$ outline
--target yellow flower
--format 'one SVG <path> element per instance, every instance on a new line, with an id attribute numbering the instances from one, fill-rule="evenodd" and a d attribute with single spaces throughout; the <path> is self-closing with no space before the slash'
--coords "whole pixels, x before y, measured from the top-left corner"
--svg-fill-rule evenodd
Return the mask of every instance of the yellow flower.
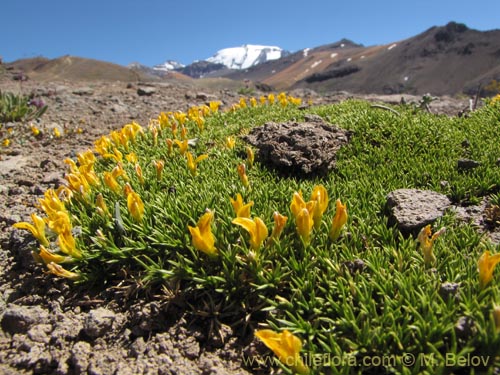
<path id="1" fill-rule="evenodd" d="M 82 256 L 81 252 L 77 249 L 76 248 L 76 242 L 74 238 L 71 233 L 72 232 L 67 231 L 60 234 L 59 233 L 58 240 L 58 244 L 62 252 L 74 258 L 80 259 Z"/>
<path id="2" fill-rule="evenodd" d="M 109 212 L 109 211 L 103 197 L 102 193 L 99 193 L 96 197 L 96 209 L 101 216 L 106 216 L 110 215 Z"/>
<path id="3" fill-rule="evenodd" d="M 188 141 L 189 140 L 185 139 L 182 141 L 180 141 L 176 139 L 175 141 L 174 139 L 175 144 L 179 147 L 179 150 L 181 155 L 185 155 L 186 152 L 188 148 Z"/>
<path id="4" fill-rule="evenodd" d="M 197 118 L 196 116 L 194 120 L 200 132 L 203 132 L 204 128 L 205 120 L 203 117 L 198 116 Z"/>
<path id="5" fill-rule="evenodd" d="M 186 138 L 187 140 L 187 133 L 188 131 L 186 127 L 184 126 L 182 126 L 181 129 L 181 139 L 185 140 Z"/>
<path id="6" fill-rule="evenodd" d="M 167 149 L 168 155 L 171 155 L 173 150 L 173 140 L 169 138 L 166 139 Z"/>
<path id="7" fill-rule="evenodd" d="M 164 168 L 165 163 L 161 160 L 156 160 L 152 162 L 154 166 L 156 171 L 156 177 L 158 181 L 160 181 L 162 177 L 162 172 Z"/>
<path id="8" fill-rule="evenodd" d="M 48 264 L 52 262 L 55 263 L 68 263 L 74 261 L 74 259 L 70 257 L 52 253 L 52 252 L 48 250 L 43 246 L 41 244 L 40 248 L 40 252 L 36 254 L 33 254 L 35 258 L 39 258 L 44 262 L 42 263 Z"/>
<path id="9" fill-rule="evenodd" d="M 214 113 L 218 112 L 221 102 L 219 101 L 213 101 L 209 102 L 209 107 L 211 112 Z"/>
<path id="10" fill-rule="evenodd" d="M 290 206 L 290 209 L 294 217 L 298 217 L 297 216 L 300 211 L 301 210 L 306 207 L 306 204 L 302 196 L 302 192 L 300 191 L 298 192 L 294 192 L 293 196 L 292 197 L 292 202 Z"/>
<path id="11" fill-rule="evenodd" d="M 103 173 L 104 182 L 110 189 L 116 193 L 120 193 L 121 188 L 117 181 L 111 172 L 107 172 L 107 171 Z"/>
<path id="12" fill-rule="evenodd" d="M 274 94 L 269 94 L 267 99 L 268 99 L 269 104 L 274 104 L 275 100 L 275 98 Z"/>
<path id="13" fill-rule="evenodd" d="M 133 189 L 131 185 L 128 182 L 124 185 L 123 190 L 123 196 L 124 194 L 125 198 L 127 198 L 129 194 L 133 192 Z"/>
<path id="14" fill-rule="evenodd" d="M 247 187 L 249 186 L 249 182 L 248 177 L 246 173 L 246 168 L 245 164 L 239 164 L 237 168 L 238 173 L 243 186 Z"/>
<path id="15" fill-rule="evenodd" d="M 243 97 L 242 96 L 239 100 L 239 104 L 241 108 L 246 108 L 247 106 L 246 99 Z"/>
<path id="16" fill-rule="evenodd" d="M 302 208 L 298 213 L 296 217 L 296 225 L 297 231 L 302 240 L 305 245 L 309 245 L 311 238 L 310 238 L 314 222 L 313 217 L 310 212 L 307 208 Z M 314 206 L 316 206 L 316 202 L 314 202 Z"/>
<path id="17" fill-rule="evenodd" d="M 63 202 L 59 198 L 55 191 L 52 189 L 48 189 L 44 194 L 44 199 L 39 199 L 40 205 L 43 211 L 49 216 L 53 215 L 60 211 L 65 211 L 65 207 Z"/>
<path id="18" fill-rule="evenodd" d="M 319 229 L 320 225 L 321 225 L 321 221 L 323 214 L 326 210 L 328 205 L 328 193 L 323 185 L 316 185 L 313 190 L 311 197 L 311 201 L 317 201 L 314 209 L 313 214 L 314 225 L 315 229 Z"/>
<path id="19" fill-rule="evenodd" d="M 187 114 L 183 112 L 178 111 L 178 112 L 173 113 L 174 118 L 178 121 L 181 126 L 185 124 L 187 118 Z"/>
<path id="20" fill-rule="evenodd" d="M 246 150 L 247 158 L 247 164 L 249 169 L 253 167 L 255 157 L 253 151 L 248 145 L 245 150 Z"/>
<path id="21" fill-rule="evenodd" d="M 56 138 L 60 138 L 61 137 L 61 133 L 59 129 L 56 127 L 54 127 L 53 130 L 54 135 Z"/>
<path id="22" fill-rule="evenodd" d="M 125 156 L 125 157 L 128 162 L 135 164 L 138 162 L 138 158 L 136 154 L 133 152 L 130 153 Z"/>
<path id="23" fill-rule="evenodd" d="M 130 192 L 127 196 L 127 206 L 130 213 L 136 222 L 141 222 L 144 214 L 144 206 L 143 202 L 138 194 L 134 192 Z"/>
<path id="24" fill-rule="evenodd" d="M 497 264 L 500 263 L 500 253 L 490 256 L 490 251 L 485 251 L 481 256 L 478 261 L 479 283 L 481 288 L 485 287 L 492 281 L 493 277 L 493 272 Z"/>
<path id="25" fill-rule="evenodd" d="M 347 212 L 346 205 L 342 203 L 340 199 L 337 199 L 336 204 L 336 212 L 332 224 L 330 231 L 329 236 L 332 241 L 336 241 L 340 235 L 340 233 L 344 225 L 346 224 L 348 216 Z"/>
<path id="26" fill-rule="evenodd" d="M 35 225 L 25 222 L 15 223 L 13 226 L 18 229 L 22 229 L 29 230 L 32 234 L 39 242 L 42 246 L 48 246 L 49 242 L 45 235 L 45 222 L 41 217 L 34 213 L 32 213 L 31 218 L 34 224 Z"/>
<path id="27" fill-rule="evenodd" d="M 76 174 L 70 173 L 65 176 L 65 178 L 68 182 L 69 186 L 74 192 L 78 192 L 82 194 L 82 195 L 86 193 L 90 190 L 90 187 L 86 179 L 80 174 Z"/>
<path id="28" fill-rule="evenodd" d="M 281 362 L 292 369 L 295 372 L 302 375 L 309 374 L 309 369 L 303 362 L 300 356 L 300 352 L 302 349 L 302 344 L 299 338 L 290 333 L 289 331 L 285 330 L 280 333 L 275 332 L 271 330 L 265 329 L 263 330 L 259 330 L 255 332 L 255 336 L 259 339 L 270 349 L 271 349 Z"/>
<path id="29" fill-rule="evenodd" d="M 102 156 L 109 153 L 109 149 L 113 146 L 112 145 L 110 138 L 106 136 L 101 136 L 100 138 L 95 141 L 94 142 L 94 148 L 96 152 Z"/>
<path id="30" fill-rule="evenodd" d="M 127 174 L 123 167 L 123 164 L 120 162 L 118 162 L 116 166 L 113 169 L 111 173 L 114 178 L 117 179 L 121 177 L 123 180 L 128 181 L 129 181 L 128 175 Z"/>
<path id="31" fill-rule="evenodd" d="M 55 233 L 59 234 L 67 232 L 71 232 L 72 227 L 69 215 L 66 211 L 59 211 L 51 214 L 47 219 L 47 224 L 50 229 Z"/>
<path id="32" fill-rule="evenodd" d="M 117 162 L 122 162 L 123 158 L 123 154 L 115 147 L 113 149 L 113 153 L 107 153 L 103 154 L 104 159 L 105 158 L 109 158 L 113 159 Z"/>
<path id="33" fill-rule="evenodd" d="M 253 98 L 250 98 L 250 103 L 251 107 L 256 107 L 257 105 L 257 101 L 255 97 L 251 97 Z"/>
<path id="34" fill-rule="evenodd" d="M 225 144 L 228 149 L 233 149 L 235 146 L 236 139 L 232 136 L 230 136 L 226 138 Z"/>
<path id="35" fill-rule="evenodd" d="M 201 251 L 210 256 L 213 257 L 218 255 L 218 251 L 215 247 L 215 238 L 211 230 L 211 223 L 214 216 L 214 212 L 210 210 L 206 210 L 208 211 L 203 215 L 199 219 L 196 227 L 187 226 L 192 237 L 192 244 L 197 250 Z"/>
<path id="36" fill-rule="evenodd" d="M 80 173 L 82 177 L 86 182 L 89 186 L 96 186 L 100 185 L 100 181 L 98 177 L 93 169 L 93 165 L 85 165 L 80 167 Z"/>
<path id="37" fill-rule="evenodd" d="M 62 161 L 69 166 L 71 173 L 78 173 L 79 171 L 78 167 L 74 160 L 70 158 L 67 158 Z"/>
<path id="38" fill-rule="evenodd" d="M 253 220 L 249 218 L 245 217 L 237 217 L 231 222 L 244 228 L 250 235 L 250 245 L 252 250 L 257 251 L 262 245 L 264 241 L 268 235 L 268 230 L 265 224 L 259 217 L 255 217 Z"/>
<path id="39" fill-rule="evenodd" d="M 492 104 L 494 104 L 496 102 L 500 102 L 500 94 L 497 94 L 496 96 L 492 98 L 491 103 Z"/>
<path id="40" fill-rule="evenodd" d="M 443 227 L 432 236 L 431 225 L 427 225 L 421 229 L 417 237 L 417 241 L 422 251 L 424 259 L 424 263 L 427 265 L 431 265 L 435 263 L 436 259 L 433 253 L 433 246 L 434 242 L 441 234 L 445 232 L 446 229 Z"/>
<path id="41" fill-rule="evenodd" d="M 233 209 L 235 213 L 236 217 L 244 217 L 249 218 L 250 216 L 250 212 L 252 205 L 253 207 L 254 202 L 252 201 L 246 204 L 243 201 L 243 199 L 240 193 L 238 193 L 235 199 L 231 198 L 230 199 Z"/>
<path id="42" fill-rule="evenodd" d="M 197 164 L 208 157 L 208 155 L 204 154 L 200 155 L 195 160 L 190 152 L 186 152 L 187 162 L 187 164 L 188 168 L 193 176 L 196 176 L 197 172 Z"/>
<path id="43" fill-rule="evenodd" d="M 269 238 L 267 244 L 268 245 L 278 240 L 281 235 L 281 234 L 288 219 L 288 217 L 280 214 L 277 210 L 273 213 L 274 225 L 273 230 L 270 237 Z"/>
<path id="44" fill-rule="evenodd" d="M 137 164 L 139 163 L 135 164 L 135 169 L 136 175 L 138 176 L 139 182 L 142 184 L 140 185 L 144 185 L 145 181 L 144 180 L 142 169 L 140 165 L 141 164 Z"/>
<path id="45" fill-rule="evenodd" d="M 68 271 L 61 266 L 53 262 L 49 262 L 51 263 L 47 264 L 47 268 L 49 269 L 49 272 L 57 276 L 67 278 L 73 280 L 79 279 L 80 278 L 80 274 L 74 272 Z"/>
<path id="46" fill-rule="evenodd" d="M 158 117 L 158 122 L 160 125 L 162 129 L 166 127 L 170 124 L 169 122 L 169 118 L 167 114 L 163 112 L 160 112 L 160 114 Z"/>
<path id="47" fill-rule="evenodd" d="M 32 133 L 36 138 L 40 133 L 40 131 L 35 125 L 31 124 L 31 129 Z"/>
<path id="48" fill-rule="evenodd" d="M 4 139 L 2 143 L 3 146 L 5 147 L 9 147 L 11 143 L 10 139 Z"/>
<path id="49" fill-rule="evenodd" d="M 77 155 L 77 159 L 80 165 L 82 166 L 86 166 L 95 164 L 96 160 L 96 158 L 94 154 L 91 150 L 88 150 L 84 152 L 79 152 Z"/>

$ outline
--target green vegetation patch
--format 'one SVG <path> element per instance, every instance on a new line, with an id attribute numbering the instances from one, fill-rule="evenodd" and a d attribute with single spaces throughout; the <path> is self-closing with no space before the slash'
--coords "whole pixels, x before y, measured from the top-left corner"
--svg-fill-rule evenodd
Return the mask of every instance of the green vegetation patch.
<path id="1" fill-rule="evenodd" d="M 178 296 L 183 296 L 196 313 L 217 322 L 230 324 L 244 333 L 255 333 L 276 355 L 284 371 L 347 373 L 370 370 L 403 373 L 435 373 L 473 366 L 482 371 L 497 364 L 500 345 L 500 277 L 493 272 L 500 259 L 498 246 L 491 245 L 471 225 L 459 221 L 451 212 L 434 224 L 419 241 L 406 237 L 388 224 L 384 209 L 387 193 L 400 188 L 431 189 L 447 195 L 456 204 L 472 204 L 487 196 L 498 197 L 500 182 L 499 102 L 492 103 L 466 118 L 449 118 L 397 107 L 399 114 L 356 101 L 299 110 L 299 100 L 283 95 L 243 100 L 226 112 L 220 112 L 216 103 L 182 112 L 162 113 L 147 129 L 133 123 L 96 141 L 94 150 L 79 154 L 77 160 L 69 160 L 68 187 L 47 191 L 40 203 L 44 216 L 32 215 L 33 223 L 17 223 L 16 227 L 30 230 L 41 244 L 32 254 L 52 273 L 90 286 L 132 279 L 145 288 L 163 286 Z M 337 152 L 336 169 L 322 179 L 282 178 L 253 159 L 254 151 L 240 139 L 253 128 L 268 122 L 302 121 L 306 114 L 317 114 L 330 123 L 352 132 L 351 141 Z M 479 168 L 463 171 L 456 167 L 459 158 L 478 160 Z"/>

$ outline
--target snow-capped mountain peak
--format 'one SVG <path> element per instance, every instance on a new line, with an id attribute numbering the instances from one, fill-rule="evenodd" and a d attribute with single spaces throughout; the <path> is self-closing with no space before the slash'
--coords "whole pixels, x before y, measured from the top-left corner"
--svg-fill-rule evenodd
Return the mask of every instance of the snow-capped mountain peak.
<path id="1" fill-rule="evenodd" d="M 248 44 L 238 47 L 232 47 L 219 50 L 216 54 L 205 60 L 214 63 L 220 63 L 231 69 L 245 69 L 270 60 L 274 60 L 284 56 L 289 53 L 278 47 Z"/>
<path id="2" fill-rule="evenodd" d="M 155 70 L 164 71 L 169 71 L 177 69 L 180 69 L 186 66 L 176 61 L 170 60 L 168 60 L 164 62 L 164 63 L 153 66 L 154 71 Z"/>

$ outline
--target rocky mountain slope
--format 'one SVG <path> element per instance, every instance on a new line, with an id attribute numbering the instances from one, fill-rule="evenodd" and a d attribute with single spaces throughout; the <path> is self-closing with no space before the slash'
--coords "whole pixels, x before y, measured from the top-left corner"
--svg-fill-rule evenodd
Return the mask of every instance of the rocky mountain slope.
<path id="1" fill-rule="evenodd" d="M 91 80 L 95 79 L 127 81 L 162 80 L 178 79 L 184 81 L 196 78 L 225 78 L 240 82 L 242 86 L 248 86 L 248 81 L 258 82 L 278 90 L 288 90 L 296 88 L 311 89 L 322 93 L 340 91 L 365 94 L 405 94 L 422 95 L 428 93 L 435 95 L 474 95 L 480 87 L 480 95 L 490 95 L 498 93 L 500 85 L 500 30 L 484 31 L 473 30 L 462 24 L 451 22 L 443 27 L 433 27 L 414 37 L 384 45 L 363 46 L 347 40 L 313 48 L 307 48 L 289 55 L 274 47 L 256 46 L 247 46 L 219 51 L 214 57 L 172 70 L 156 69 L 133 63 L 130 68 L 95 60 L 66 56 L 51 60 L 40 58 L 20 60 L 5 65 L 9 68 L 40 80 L 65 79 Z"/>

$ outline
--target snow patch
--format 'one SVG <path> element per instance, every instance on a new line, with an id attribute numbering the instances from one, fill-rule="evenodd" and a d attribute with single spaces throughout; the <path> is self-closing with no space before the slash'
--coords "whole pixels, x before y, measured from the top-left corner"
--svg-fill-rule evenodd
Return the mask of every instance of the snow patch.
<path id="1" fill-rule="evenodd" d="M 347 62 L 351 62 L 352 60 L 352 58 L 348 58 L 347 61 Z"/>
<path id="2" fill-rule="evenodd" d="M 231 69 L 246 69 L 261 63 L 272 60 L 279 59 L 287 53 L 280 48 L 275 46 L 253 45 L 248 44 L 238 47 L 227 48 L 220 50 L 213 56 L 205 60 L 214 63 L 220 63 Z"/>
<path id="3" fill-rule="evenodd" d="M 338 53 L 333 53 L 329 56 L 332 58 L 336 58 L 334 57 L 338 56 Z"/>
<path id="4" fill-rule="evenodd" d="M 393 44 L 386 49 L 389 50 L 390 50 L 396 47 L 398 45 L 395 43 Z"/>
<path id="5" fill-rule="evenodd" d="M 177 69 L 183 68 L 185 66 L 184 65 L 178 62 L 171 60 L 167 60 L 166 62 L 153 66 L 154 71 L 155 70 L 162 71 L 171 71 Z"/>
<path id="6" fill-rule="evenodd" d="M 303 57 L 307 57 L 310 50 L 310 48 L 305 48 L 303 51 Z"/>
<path id="7" fill-rule="evenodd" d="M 322 60 L 317 60 L 319 61 L 315 61 L 310 67 L 312 69 L 313 69 L 322 63 Z"/>

